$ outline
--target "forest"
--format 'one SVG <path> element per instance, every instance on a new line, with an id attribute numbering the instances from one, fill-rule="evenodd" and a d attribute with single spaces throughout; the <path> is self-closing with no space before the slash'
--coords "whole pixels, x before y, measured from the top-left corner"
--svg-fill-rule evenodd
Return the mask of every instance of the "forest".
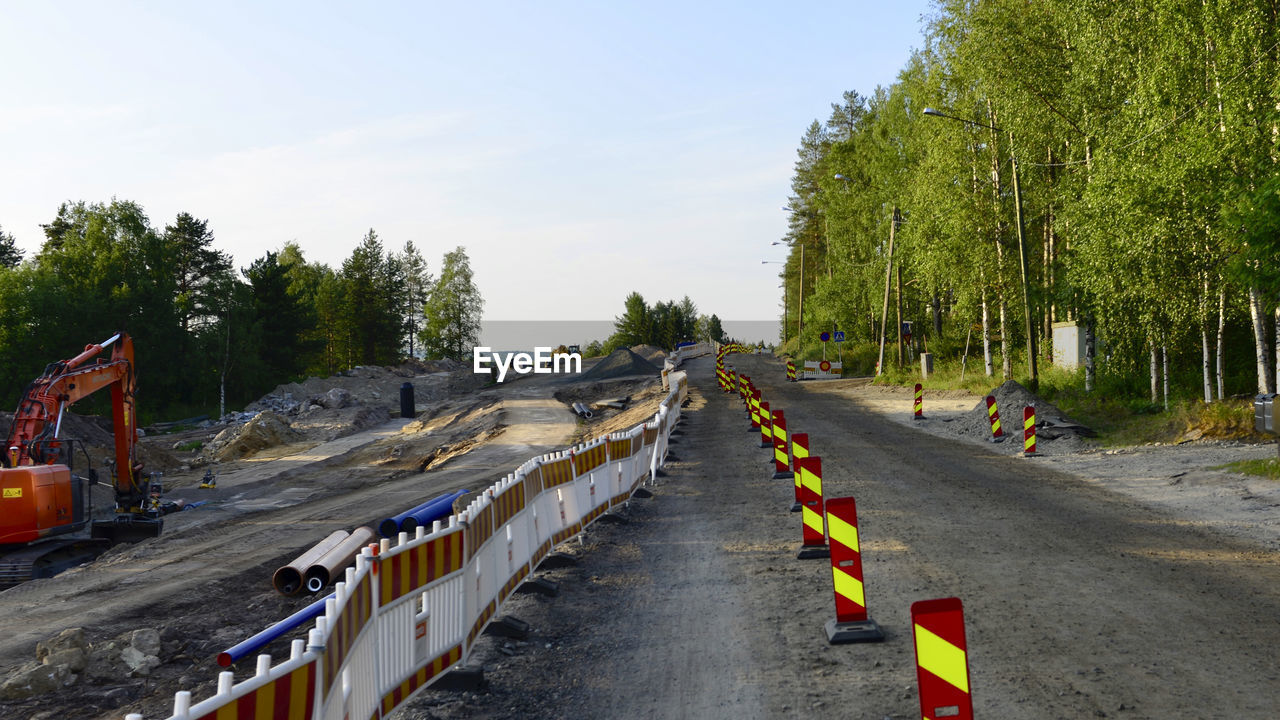
<path id="1" fill-rule="evenodd" d="M 368 231 L 338 268 L 308 260 L 299 242 L 288 242 L 237 270 L 228 254 L 217 249 L 209 222 L 184 212 L 162 228 L 154 226 L 139 203 L 116 199 L 107 203 L 65 202 L 43 228 L 46 240 L 34 255 L 24 259 L 11 236 L 0 231 L 0 305 L 6 316 L 0 327 L 0 386 L 16 405 L 20 393 L 49 363 L 68 358 L 122 329 L 134 338 L 142 422 L 224 412 L 244 405 L 282 383 L 312 375 L 327 376 L 360 364 L 394 364 L 409 356 L 431 358 L 467 356 L 478 332 L 483 301 L 473 279 L 468 257 L 461 246 L 445 254 L 434 277 L 422 252 L 409 241 L 399 250 L 386 250 L 374 229 Z M 81 412 L 101 406 L 105 399 L 89 398 Z"/>
<path id="2" fill-rule="evenodd" d="M 1034 387 L 1041 373 L 1054 372 L 1054 328 L 1074 327 L 1084 342 L 1056 353 L 1076 360 L 1075 379 L 1084 389 L 1142 396 L 1163 393 L 1210 402 L 1234 394 L 1276 391 L 1280 304 L 1280 4 L 1267 0 L 1105 2 L 1098 0 L 942 0 L 924 20 L 924 40 L 889 87 L 843 93 L 824 122 L 814 121 L 802 135 L 789 203 L 788 254 L 782 276 L 781 335 L 788 352 L 809 358 L 820 353 L 819 332 L 846 331 L 845 357 L 861 373 L 908 367 L 919 351 L 993 378 L 1015 378 Z"/>

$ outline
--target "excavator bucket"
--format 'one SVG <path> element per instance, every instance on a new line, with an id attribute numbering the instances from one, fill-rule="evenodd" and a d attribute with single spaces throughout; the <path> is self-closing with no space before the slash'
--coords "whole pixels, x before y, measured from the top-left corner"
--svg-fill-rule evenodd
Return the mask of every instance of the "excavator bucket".
<path id="1" fill-rule="evenodd" d="M 163 526 L 163 520 L 159 518 L 123 515 L 108 521 L 94 522 L 91 532 L 92 537 L 108 540 L 112 545 L 137 542 L 147 539 L 158 537 L 161 533 Z"/>

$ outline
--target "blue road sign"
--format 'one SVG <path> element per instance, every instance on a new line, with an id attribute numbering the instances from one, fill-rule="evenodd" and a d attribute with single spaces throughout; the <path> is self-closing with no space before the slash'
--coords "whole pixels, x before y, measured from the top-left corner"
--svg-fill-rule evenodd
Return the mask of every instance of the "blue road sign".
<path id="1" fill-rule="evenodd" d="M 825 342 L 823 343 L 830 341 L 830 334 L 826 332 L 822 332 L 820 335 L 820 341 Z"/>
<path id="2" fill-rule="evenodd" d="M 834 341 L 838 343 L 845 341 L 845 331 L 835 331 L 834 336 Z"/>

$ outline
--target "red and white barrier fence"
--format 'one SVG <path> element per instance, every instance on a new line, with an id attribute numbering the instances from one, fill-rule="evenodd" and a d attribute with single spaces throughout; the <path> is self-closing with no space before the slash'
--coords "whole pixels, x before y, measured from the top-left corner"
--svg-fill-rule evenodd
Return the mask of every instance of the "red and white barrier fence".
<path id="1" fill-rule="evenodd" d="M 689 388 L 684 372 L 670 371 L 664 377 L 670 389 L 653 419 L 636 427 L 530 460 L 478 496 L 460 513 L 417 532 L 365 548 L 303 640 L 293 640 L 289 659 L 273 667 L 271 655 L 258 655 L 256 675 L 236 684 L 232 672 L 221 672 L 216 694 L 193 705 L 189 691 L 176 693 L 172 720 L 265 720 L 269 718 L 376 719 L 384 717 L 470 655 L 476 641 L 503 603 L 557 544 L 577 534 L 611 507 L 627 502 L 644 481 L 652 482 L 665 462 L 668 436 L 679 418 Z M 712 347 L 688 346 L 671 356 L 677 366 L 685 358 L 712 352 Z"/>

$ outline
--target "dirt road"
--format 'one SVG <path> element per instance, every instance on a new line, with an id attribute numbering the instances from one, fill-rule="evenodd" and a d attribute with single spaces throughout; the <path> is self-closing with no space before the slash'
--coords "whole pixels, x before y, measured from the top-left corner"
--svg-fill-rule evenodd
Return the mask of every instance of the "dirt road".
<path id="1" fill-rule="evenodd" d="M 490 638 L 474 658 L 488 668 L 489 692 L 461 696 L 430 690 L 400 715 L 405 718 L 695 717 L 700 718 L 919 718 L 909 612 L 912 601 L 955 595 L 965 602 L 975 715 L 987 718 L 1267 718 L 1280 703 L 1280 620 L 1280 555 L 1261 544 L 1197 526 L 1178 515 L 1037 463 L 906 428 L 834 395 L 771 380 L 781 375 L 772 361 L 735 355 L 733 362 L 757 378 L 772 406 L 785 408 L 792 431 L 806 431 L 823 462 L 825 495 L 858 498 L 868 607 L 888 635 L 884 644 L 828 646 L 821 627 L 834 611 L 829 565 L 826 560 L 797 561 L 801 521 L 789 511 L 791 483 L 769 480 L 768 451 L 758 448 L 737 401 L 715 390 L 708 358 L 690 364 L 695 390 L 675 462 L 651 500 L 634 500 L 621 523 L 593 525 L 576 552 L 579 566 L 545 574 L 563 581 L 559 598 L 520 596 L 507 610 L 535 627 L 527 643 Z"/>
<path id="2" fill-rule="evenodd" d="M 83 627 L 90 643 L 99 643 L 136 628 L 162 629 L 165 663 L 149 678 L 120 677 L 118 682 L 99 686 L 81 683 L 54 697 L 0 703 L 0 718 L 28 718 L 55 711 L 58 718 L 122 718 L 125 712 L 143 711 L 149 719 L 168 717 L 176 689 L 192 689 L 198 699 L 211 695 L 219 669 L 212 661 L 218 652 L 312 602 L 314 597 L 283 598 L 269 587 L 271 572 L 335 529 L 373 522 L 440 494 L 463 488 L 481 490 L 532 456 L 563 447 L 577 428 L 576 418 L 551 396 L 554 389 L 544 378 L 533 378 L 470 396 L 441 411 L 436 427 L 408 435 L 403 419 L 305 450 L 276 452 L 269 462 L 259 458 L 221 466 L 217 491 L 196 491 L 190 477 L 173 479 L 180 488 L 168 496 L 210 500 L 207 506 L 169 516 L 162 537 L 134 546 L 123 546 L 89 565 L 0 593 L 0 616 L 12 619 L 0 637 L 0 676 L 34 658 L 34 644 L 67 628 Z M 397 468 L 397 456 L 412 442 L 418 455 L 437 449 L 470 450 L 425 473 Z M 287 643 L 266 649 L 287 656 Z"/>

